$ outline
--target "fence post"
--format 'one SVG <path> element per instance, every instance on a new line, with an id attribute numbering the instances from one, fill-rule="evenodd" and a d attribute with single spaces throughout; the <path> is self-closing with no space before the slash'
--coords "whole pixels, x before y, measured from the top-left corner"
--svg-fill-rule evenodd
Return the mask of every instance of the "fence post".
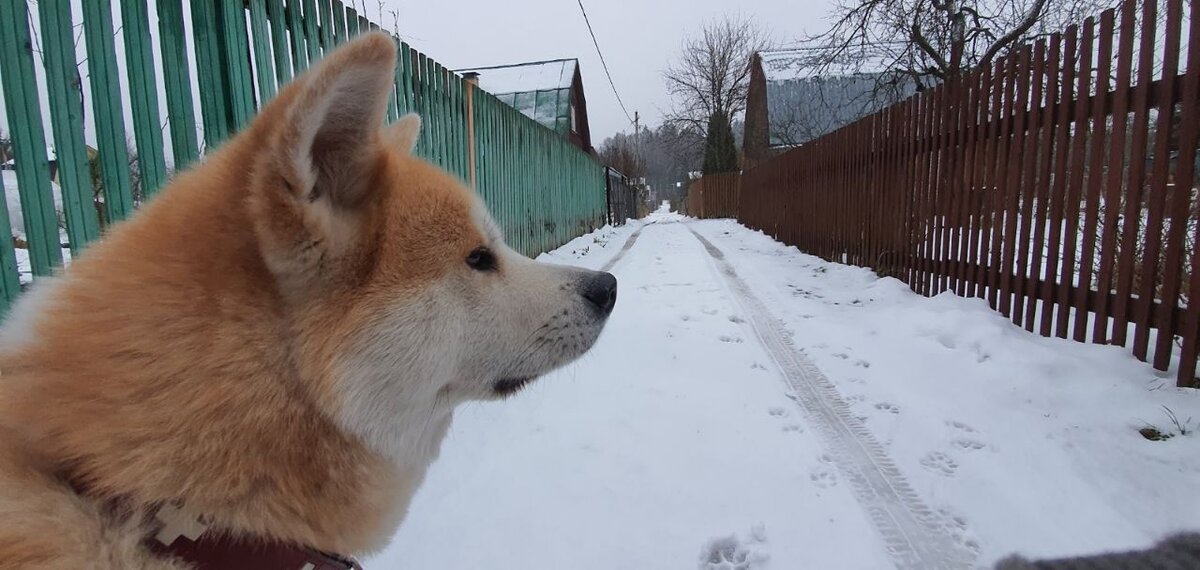
<path id="1" fill-rule="evenodd" d="M 462 76 L 465 80 L 466 94 L 466 120 L 469 182 L 473 190 L 477 188 L 476 171 L 476 150 L 475 133 L 474 110 L 474 92 L 478 85 L 478 80 L 479 74 L 475 72 L 467 72 Z"/>
<path id="2" fill-rule="evenodd" d="M 607 223 L 614 223 L 612 216 L 612 197 L 611 168 L 607 166 L 603 166 L 605 184 L 606 202 L 606 217 Z"/>

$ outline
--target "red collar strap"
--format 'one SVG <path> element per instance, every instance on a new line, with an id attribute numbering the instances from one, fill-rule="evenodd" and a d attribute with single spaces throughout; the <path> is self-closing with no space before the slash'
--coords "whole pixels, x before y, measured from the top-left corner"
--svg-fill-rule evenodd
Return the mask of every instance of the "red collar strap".
<path id="1" fill-rule="evenodd" d="M 276 542 L 262 542 L 238 540 L 230 537 L 211 536 L 215 533 L 205 533 L 194 541 L 185 536 L 179 536 L 168 546 L 163 546 L 160 541 L 152 537 L 147 540 L 150 549 L 159 555 L 170 556 L 190 564 L 197 570 L 362 570 L 356 561 L 298 546 Z"/>
<path id="2" fill-rule="evenodd" d="M 159 555 L 170 556 L 188 563 L 198 570 L 362 570 L 356 561 L 346 559 L 309 548 L 283 542 L 240 539 L 220 533 L 210 532 L 200 519 L 181 510 L 174 504 L 161 505 L 154 515 L 161 525 L 156 535 L 147 539 L 148 547 Z"/>
<path id="3" fill-rule="evenodd" d="M 356 560 L 289 543 L 240 539 L 209 531 L 197 518 L 188 515 L 172 504 L 166 504 L 154 511 L 152 516 L 159 522 L 159 533 L 145 539 L 146 548 L 161 556 L 170 556 L 192 565 L 195 570 L 364 570 Z M 103 502 L 107 508 L 117 512 L 125 511 L 127 505 L 119 498 L 112 498 Z M 89 484 L 68 480 L 70 485 L 80 496 L 87 496 Z"/>

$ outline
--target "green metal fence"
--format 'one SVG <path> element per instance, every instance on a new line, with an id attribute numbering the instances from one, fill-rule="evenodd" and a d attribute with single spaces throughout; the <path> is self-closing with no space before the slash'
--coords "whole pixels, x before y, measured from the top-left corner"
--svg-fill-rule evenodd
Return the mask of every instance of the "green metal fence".
<path id="1" fill-rule="evenodd" d="M 0 85 L 11 137 L 24 240 L 0 238 L 0 313 L 22 290 L 19 262 L 33 279 L 49 275 L 64 262 L 64 253 L 75 254 L 169 181 L 170 169 L 183 169 L 236 133 L 288 81 L 342 42 L 378 26 L 339 0 L 137 0 L 116 0 L 121 28 L 115 30 L 113 0 L 82 0 L 82 14 L 74 14 L 68 0 L 0 0 Z M 559 136 L 397 39 L 399 62 L 387 120 L 417 111 L 425 126 L 415 152 L 477 186 L 514 248 L 530 255 L 549 250 L 604 223 L 606 208 L 603 168 L 588 155 Z M 7 204 L 0 201 L 0 237 L 13 234 Z M 87 98 L 76 57 L 86 57 L 90 92 Z M 41 109 L 47 102 L 52 136 L 48 142 Z M 84 144 L 86 122 L 91 122 L 95 151 Z M 77 49 L 76 15 L 82 19 L 83 49 Z M 133 138 L 130 146 L 124 108 L 130 109 Z M 124 63 L 118 62 L 117 37 L 124 48 Z M 157 16 L 156 34 L 151 34 L 152 7 Z M 61 231 L 55 192 L 61 202 Z"/>

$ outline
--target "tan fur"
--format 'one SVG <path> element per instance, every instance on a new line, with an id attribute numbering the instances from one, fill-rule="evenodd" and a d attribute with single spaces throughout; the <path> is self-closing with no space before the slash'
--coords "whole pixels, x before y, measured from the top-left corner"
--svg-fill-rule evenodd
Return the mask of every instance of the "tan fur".
<path id="1" fill-rule="evenodd" d="M 419 122 L 413 117 L 381 132 L 382 112 L 396 47 L 386 35 L 372 33 L 347 45 L 284 90 L 247 129 L 193 169 L 182 174 L 132 218 L 93 245 L 30 307 L 18 307 L 21 330 L 5 330 L 0 345 L 0 568 L 177 568 L 171 562 L 148 556 L 137 544 L 149 531 L 135 514 L 125 520 L 106 513 L 105 501 L 118 500 L 142 515 L 169 501 L 201 516 L 220 532 L 290 541 L 332 552 L 360 554 L 380 548 L 398 525 L 449 422 L 449 407 L 430 412 L 432 449 L 423 455 L 389 457 L 349 428 L 346 374 L 363 366 L 346 354 L 381 350 L 355 348 L 380 334 L 366 332 L 399 301 L 452 279 L 477 279 L 462 261 L 475 248 L 495 240 L 473 220 L 478 200 L 454 178 L 409 155 Z M 310 116 L 341 112 L 312 132 Z M 294 151 L 313 140 L 311 156 Z M 90 488 L 86 496 L 77 495 L 68 484 Z M 396 369 L 397 382 L 418 382 Z"/>

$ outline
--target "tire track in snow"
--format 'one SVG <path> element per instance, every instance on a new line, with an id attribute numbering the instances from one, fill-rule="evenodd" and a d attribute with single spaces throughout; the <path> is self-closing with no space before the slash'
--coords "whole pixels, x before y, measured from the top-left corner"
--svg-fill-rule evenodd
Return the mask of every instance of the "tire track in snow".
<path id="1" fill-rule="evenodd" d="M 884 540 L 885 546 L 897 567 L 905 569 L 970 568 L 975 555 L 947 534 L 945 522 L 923 502 L 868 428 L 851 414 L 848 405 L 825 375 L 793 343 L 782 323 L 771 315 L 765 304 L 754 295 L 746 283 L 726 260 L 722 251 L 688 225 L 688 229 L 703 246 L 716 264 L 736 302 L 746 311 L 747 320 L 769 356 L 773 359 L 789 387 L 789 396 L 802 407 L 810 424 L 819 433 L 837 468 L 850 483 L 857 499 Z"/>
<path id="2" fill-rule="evenodd" d="M 645 226 L 644 224 L 635 230 L 627 239 L 617 254 L 603 265 L 600 269 L 600 271 L 609 271 L 617 262 L 621 260 L 626 253 L 631 249 L 636 242 Z"/>

